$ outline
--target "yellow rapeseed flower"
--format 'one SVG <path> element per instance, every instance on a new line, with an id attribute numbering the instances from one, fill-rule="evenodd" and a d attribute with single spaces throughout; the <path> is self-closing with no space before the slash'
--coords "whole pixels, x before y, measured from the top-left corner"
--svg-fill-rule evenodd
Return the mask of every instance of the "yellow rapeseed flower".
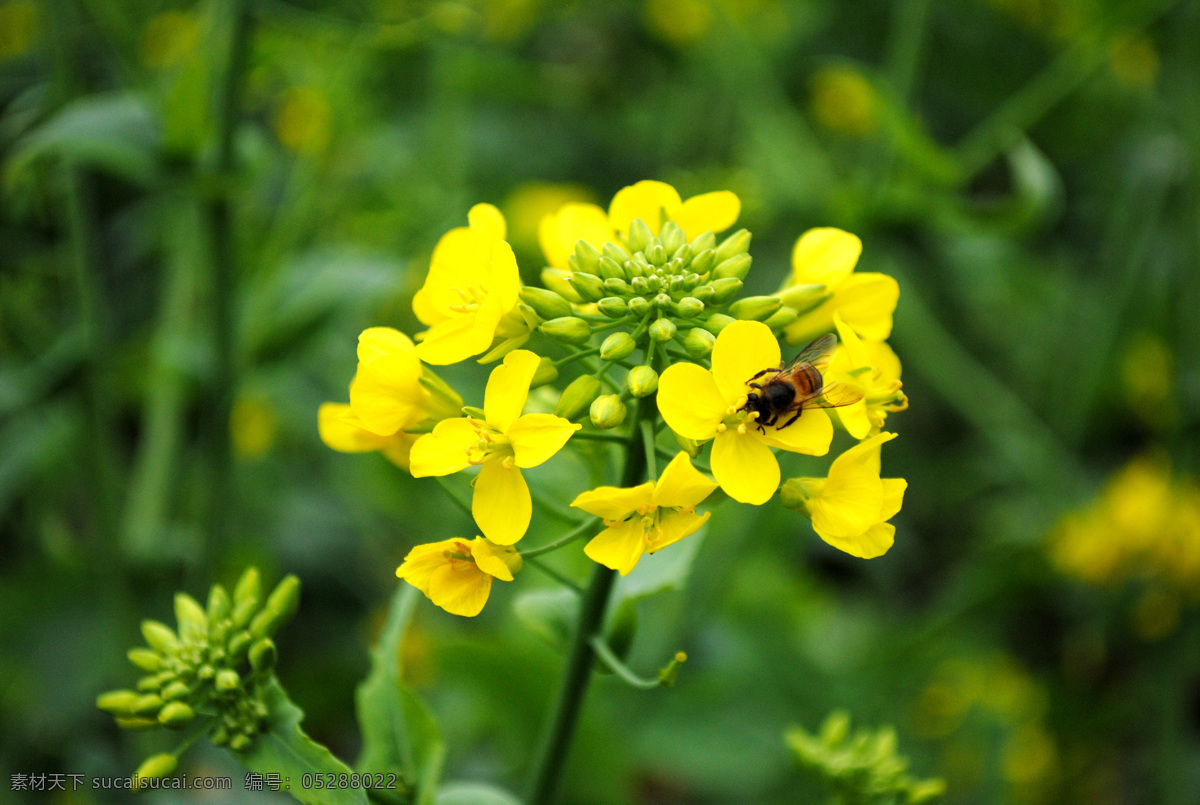
<path id="1" fill-rule="evenodd" d="M 618 191 L 612 200 L 607 213 L 595 204 L 567 204 L 556 212 L 543 218 L 539 230 L 539 239 L 549 265 L 559 269 L 567 269 L 567 261 L 578 240 L 584 240 L 599 249 L 606 243 L 625 237 L 632 222 L 637 219 L 644 221 L 655 236 L 667 220 L 675 221 L 690 240 L 705 232 L 720 233 L 734 224 L 741 211 L 740 199 L 731 191 L 716 191 L 695 196 L 684 201 L 671 185 L 659 181 L 644 180 Z"/>
<path id="2" fill-rule="evenodd" d="M 492 371 L 485 390 L 484 420 L 469 417 L 443 420 L 413 445 L 410 458 L 412 474 L 417 477 L 450 475 L 472 465 L 481 467 L 474 484 L 472 513 L 484 536 L 498 545 L 512 545 L 522 537 L 528 528 L 532 513 L 531 496 L 520 470 L 538 466 L 558 452 L 581 426 L 561 417 L 542 413 L 522 414 L 531 383 L 541 359 L 528 350 L 516 350 L 506 355 L 503 363 Z"/>
<path id="3" fill-rule="evenodd" d="M 907 483 L 904 479 L 885 479 L 880 477 L 880 454 L 882 444 L 894 438 L 895 433 L 881 433 L 847 450 L 834 461 L 826 478 L 795 478 L 785 483 L 783 496 L 803 505 L 802 510 L 811 518 L 814 530 L 827 543 L 851 555 L 863 558 L 873 558 L 883 555 L 893 545 L 895 527 L 886 522 L 900 510 Z"/>
<path id="4" fill-rule="evenodd" d="M 879 97 L 873 85 L 861 71 L 852 65 L 842 64 L 820 68 L 810 79 L 811 102 L 814 116 L 821 125 L 834 133 L 854 137 L 864 137 L 875 131 L 879 124 Z"/>
<path id="5" fill-rule="evenodd" d="M 900 377 L 901 367 L 899 360 L 886 342 L 864 342 L 834 313 L 834 321 L 841 341 L 829 364 L 828 373 L 829 379 L 862 392 L 862 399 L 850 405 L 832 410 L 847 432 L 859 441 L 880 432 L 889 412 L 904 411 L 908 406 L 907 397 L 902 393 Z"/>
<path id="6" fill-rule="evenodd" d="M 795 292 L 807 296 L 811 285 L 824 285 L 830 296 L 817 307 L 805 313 L 784 329 L 788 340 L 792 344 L 804 343 L 833 329 L 835 313 L 865 341 L 884 341 L 889 337 L 893 324 L 893 315 L 899 296 L 899 285 L 893 277 L 879 273 L 855 273 L 854 269 L 861 254 L 863 244 L 857 236 L 836 228 L 817 228 L 805 232 L 796 242 L 792 256 L 793 275 L 778 294 L 788 305 L 789 289 L 796 288 Z"/>
<path id="7" fill-rule="evenodd" d="M 712 371 L 691 363 L 677 363 L 667 368 L 660 377 L 657 400 L 664 420 L 679 436 L 699 442 L 714 440 L 711 462 L 714 477 L 722 489 L 736 501 L 758 505 L 769 500 L 779 486 L 781 473 L 771 447 L 813 455 L 825 455 L 832 439 L 832 424 L 823 409 L 806 410 L 796 421 L 784 428 L 758 426 L 755 415 L 742 410 L 750 390 L 747 383 L 763 370 L 781 367 L 781 347 L 769 327 L 760 322 L 738 321 L 724 327 L 712 348 Z"/>
<path id="8" fill-rule="evenodd" d="M 505 241 L 506 223 L 498 209 L 488 204 L 478 204 L 468 212 L 469 226 L 456 228 L 446 233 L 435 247 L 426 281 L 413 300 L 414 314 L 431 328 L 419 336 L 418 355 L 425 362 L 437 365 L 451 364 L 488 351 L 503 319 L 517 304 L 520 281 L 516 260 L 510 245 Z"/>
<path id="9" fill-rule="evenodd" d="M 657 482 L 648 481 L 632 489 L 604 486 L 579 494 L 571 505 L 603 519 L 608 528 L 585 545 L 585 554 L 594 561 L 626 575 L 636 566 L 643 553 L 653 553 L 694 533 L 708 520 L 710 513 L 698 514 L 693 509 L 718 486 L 693 467 L 687 454 L 681 451 L 666 467 Z"/>
<path id="10" fill-rule="evenodd" d="M 493 578 L 512 582 L 515 573 L 522 568 L 522 558 L 513 548 L 493 544 L 480 536 L 472 540 L 452 539 L 413 547 L 395 574 L 420 590 L 436 605 L 453 614 L 472 617 L 480 612 L 488 599 Z"/>

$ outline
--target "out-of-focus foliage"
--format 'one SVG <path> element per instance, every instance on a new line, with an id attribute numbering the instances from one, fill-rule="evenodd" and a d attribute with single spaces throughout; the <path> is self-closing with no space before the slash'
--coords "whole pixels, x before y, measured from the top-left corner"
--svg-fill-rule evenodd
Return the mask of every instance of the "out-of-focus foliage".
<path id="1" fill-rule="evenodd" d="M 353 703 L 402 558 L 415 543 L 473 533 L 470 521 L 380 456 L 343 456 L 319 443 L 316 414 L 321 401 L 346 399 L 357 333 L 372 325 L 418 330 L 410 311 L 435 241 L 478 201 L 500 206 L 527 281 L 541 273 L 537 223 L 566 199 L 599 200 L 643 177 L 669 180 L 685 197 L 722 188 L 737 192 L 756 251 L 746 293 L 771 293 L 787 279 L 791 245 L 809 227 L 838 226 L 863 238 L 862 270 L 890 273 L 902 288 L 892 337 L 911 404 L 885 470 L 909 480 L 892 550 L 876 560 L 849 558 L 815 537 L 803 516 L 773 507 L 713 510 L 688 579 L 670 578 L 670 592 L 639 603 L 630 664 L 653 668 L 682 645 L 690 657 L 673 689 L 636 693 L 603 676 L 592 687 L 566 776 L 566 802 L 797 802 L 821 797 L 821 786 L 799 778 L 782 735 L 842 707 L 860 724 L 893 723 L 916 772 L 946 779 L 946 803 L 1188 803 L 1200 800 L 1195 490 L 1200 446 L 1200 8 L 1171 0 L 968 0 L 962 3 L 706 0 L 425 2 L 416 0 L 247 0 L 247 60 L 227 93 L 230 2 L 0 0 L 0 722 L 0 783 L 7 803 L 59 796 L 8 790 L 14 774 L 124 775 L 166 747 L 152 735 L 119 734 L 94 696 L 128 681 L 124 654 L 144 617 L 165 621 L 176 588 L 198 595 L 247 564 L 304 579 L 304 605 L 278 640 L 278 678 L 305 712 L 304 730 L 345 758 L 358 753 Z M 509 612 L 516 596 L 497 589 L 487 611 L 469 623 L 419 607 L 398 666 L 439 722 L 448 779 L 488 780 L 517 791 L 527 773 L 562 658 Z M 554 475 L 528 473 L 535 500 L 588 485 L 585 467 L 564 461 Z M 195 750 L 180 772 L 241 776 L 223 751 Z M 481 400 L 481 376 L 449 368 L 446 379 Z M 782 455 L 785 477 L 821 474 L 801 456 Z M 119 792 L 78 790 L 71 802 L 121 801 Z M 564 523 L 544 513 L 531 527 L 552 534 Z M 669 577 L 649 556 L 636 570 Z M 159 792 L 147 801 L 201 801 Z"/>

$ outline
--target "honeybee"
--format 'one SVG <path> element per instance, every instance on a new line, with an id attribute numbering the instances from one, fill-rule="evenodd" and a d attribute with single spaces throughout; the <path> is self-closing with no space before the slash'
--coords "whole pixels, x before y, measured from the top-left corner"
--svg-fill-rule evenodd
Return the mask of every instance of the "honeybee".
<path id="1" fill-rule="evenodd" d="M 858 402 L 863 396 L 859 390 L 836 382 L 826 385 L 821 371 L 828 363 L 837 343 L 835 335 L 827 334 L 812 341 L 791 361 L 776 368 L 765 369 L 750 378 L 746 385 L 758 390 L 749 393 L 741 410 L 759 414 L 755 423 L 760 432 L 766 433 L 766 426 L 775 425 L 779 431 L 797 421 L 805 409 L 840 407 Z M 794 412 L 783 424 L 776 424 L 780 418 Z M 765 377 L 761 382 L 753 382 Z"/>

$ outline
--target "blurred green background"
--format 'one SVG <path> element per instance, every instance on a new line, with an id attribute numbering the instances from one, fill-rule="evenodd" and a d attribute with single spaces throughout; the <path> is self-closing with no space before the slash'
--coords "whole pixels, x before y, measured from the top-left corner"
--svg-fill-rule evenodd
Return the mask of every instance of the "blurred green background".
<path id="1" fill-rule="evenodd" d="M 474 532 L 456 508 L 379 457 L 334 454 L 317 439 L 317 405 L 346 398 L 358 332 L 371 324 L 418 330 L 409 305 L 437 238 L 482 200 L 501 206 L 527 282 L 543 267 L 535 236 L 539 217 L 567 199 L 599 201 L 643 177 L 672 182 L 683 194 L 733 189 L 754 238 L 750 292 L 772 292 L 786 275 L 791 244 L 809 226 L 839 226 L 863 237 L 862 270 L 892 273 L 903 288 L 893 336 L 912 408 L 894 416 L 883 474 L 910 482 L 893 549 L 879 560 L 854 560 L 819 541 L 803 518 L 776 505 L 716 509 L 686 590 L 645 600 L 632 665 L 651 669 L 680 647 L 691 655 L 675 690 L 633 691 L 606 677 L 594 684 L 567 772 L 565 801 L 576 803 L 784 803 L 820 801 L 819 786 L 799 772 L 782 739 L 790 724 L 813 728 L 839 706 L 862 725 L 894 724 L 917 776 L 944 776 L 950 803 L 1194 803 L 1200 800 L 1200 220 L 1200 3 L 1099 0 L 829 0 L 413 1 L 246 0 L 244 60 L 229 57 L 237 2 L 175 3 L 152 0 L 0 0 L 0 748 L 0 800 L 14 773 L 126 774 L 171 738 L 119 732 L 93 699 L 135 678 L 124 657 L 144 616 L 168 620 L 174 589 L 198 595 L 256 562 L 270 582 L 291 571 L 305 582 L 300 614 L 280 636 L 280 679 L 307 713 L 306 729 L 344 758 L 358 751 L 351 699 L 404 555 L 413 544 Z M 424 604 L 406 648 L 408 680 L 432 706 L 449 744 L 448 777 L 490 780 L 520 791 L 562 660 L 511 616 L 512 589 L 501 589 L 481 617 L 464 621 Z M 187 773 L 243 775 L 225 753 L 208 748 L 187 755 Z M 468 361 L 444 376 L 478 398 L 485 372 Z M 29 801 L 115 802 L 113 793 L 78 791 Z M 234 801 L 199 793 L 150 795 L 146 801 Z M 534 488 L 558 495 L 550 472 L 532 472 Z"/>

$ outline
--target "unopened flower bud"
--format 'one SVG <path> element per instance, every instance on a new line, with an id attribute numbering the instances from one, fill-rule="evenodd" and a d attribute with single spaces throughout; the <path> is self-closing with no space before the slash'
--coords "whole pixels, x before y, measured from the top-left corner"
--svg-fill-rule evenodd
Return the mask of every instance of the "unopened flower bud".
<path id="1" fill-rule="evenodd" d="M 223 620 L 229 616 L 232 608 L 232 602 L 225 588 L 219 584 L 214 584 L 211 589 L 207 601 L 206 613 L 210 632 L 214 631 Z"/>
<path id="2" fill-rule="evenodd" d="M 581 239 L 576 242 L 574 249 L 574 254 L 582 271 L 595 274 L 597 271 L 601 255 L 600 251 L 594 246 L 586 240 Z"/>
<path id="3" fill-rule="evenodd" d="M 210 734 L 210 740 L 213 745 L 218 747 L 225 746 L 229 741 L 229 730 L 223 725 L 218 725 Z"/>
<path id="4" fill-rule="evenodd" d="M 140 780 L 156 779 L 168 776 L 177 768 L 177 759 L 174 755 L 163 753 L 148 757 L 134 772 L 131 790 L 141 790 Z"/>
<path id="5" fill-rule="evenodd" d="M 241 684 L 241 680 L 237 672 L 231 669 L 226 668 L 217 672 L 214 681 L 214 686 L 219 690 L 228 692 L 239 688 Z"/>
<path id="6" fill-rule="evenodd" d="M 809 284 L 786 287 L 777 293 L 785 305 L 796 310 L 801 315 L 818 307 L 832 296 L 825 285 L 819 284 Z"/>
<path id="7" fill-rule="evenodd" d="M 569 279 L 570 284 L 575 290 L 583 301 L 595 302 L 607 295 L 603 287 L 603 280 L 598 276 L 583 272 L 574 272 Z"/>
<path id="8" fill-rule="evenodd" d="M 707 249 L 715 248 L 716 244 L 716 237 L 714 233 L 710 231 L 706 231 L 697 236 L 691 241 L 690 245 L 694 254 L 698 254 Z"/>
<path id="9" fill-rule="evenodd" d="M 672 431 L 674 437 L 679 446 L 693 458 L 699 455 L 702 450 L 703 445 L 695 440 L 682 436 Z"/>
<path id="10" fill-rule="evenodd" d="M 559 294 L 549 290 L 532 286 L 525 286 L 520 291 L 520 299 L 536 312 L 543 319 L 553 319 L 572 315 L 570 303 Z"/>
<path id="11" fill-rule="evenodd" d="M 556 341 L 573 345 L 580 345 L 586 343 L 590 337 L 591 331 L 587 322 L 577 317 L 569 316 L 550 320 L 539 326 L 539 332 Z"/>
<path id="12" fill-rule="evenodd" d="M 717 265 L 736 255 L 748 252 L 752 235 L 747 229 L 740 229 L 727 237 L 715 250 L 715 260 Z"/>
<path id="13" fill-rule="evenodd" d="M 795 510 L 812 519 L 806 504 L 810 494 L 806 486 L 800 478 L 790 478 L 783 483 L 780 489 L 780 501 L 787 508 Z"/>
<path id="14" fill-rule="evenodd" d="M 715 250 L 710 247 L 700 251 L 696 251 L 695 245 L 693 247 L 694 254 L 691 261 L 690 267 L 692 271 L 698 274 L 703 275 L 708 272 L 715 263 Z"/>
<path id="15" fill-rule="evenodd" d="M 164 687 L 161 692 L 162 699 L 169 701 L 182 698 L 190 694 L 191 688 L 187 683 L 181 680 L 175 680 Z"/>
<path id="16" fill-rule="evenodd" d="M 293 574 L 289 574 L 278 583 L 268 598 L 264 608 L 275 613 L 285 621 L 295 614 L 299 606 L 301 583 L 298 577 Z"/>
<path id="17" fill-rule="evenodd" d="M 191 723 L 195 717 L 195 711 L 184 702 L 174 701 L 162 707 L 158 714 L 158 719 L 161 724 L 173 728 L 179 728 Z"/>
<path id="18" fill-rule="evenodd" d="M 619 264 L 623 264 L 627 260 L 631 259 L 631 254 L 627 251 L 619 244 L 612 242 L 607 242 L 602 249 L 602 254 L 611 258 Z"/>
<path id="19" fill-rule="evenodd" d="M 261 600 L 261 581 L 259 572 L 256 567 L 246 567 L 235 587 L 233 601 L 235 607 L 245 602 L 253 602 L 256 606 Z"/>
<path id="20" fill-rule="evenodd" d="M 132 663 L 139 668 L 144 671 L 152 673 L 158 671 L 162 663 L 162 656 L 153 650 L 139 647 L 129 649 L 127 656 Z"/>
<path id="21" fill-rule="evenodd" d="M 558 378 L 559 374 L 558 370 L 554 363 L 550 358 L 544 356 L 540 359 L 538 367 L 531 382 L 531 389 L 540 387 L 553 382 Z"/>
<path id="22" fill-rule="evenodd" d="M 597 428 L 608 429 L 620 425 L 626 417 L 627 409 L 625 405 L 617 394 L 608 394 L 597 397 L 591 404 L 589 414 L 591 421 Z"/>
<path id="23" fill-rule="evenodd" d="M 627 240 L 630 249 L 634 252 L 643 252 L 647 247 L 654 236 L 647 224 L 641 218 L 633 220 L 630 224 Z"/>
<path id="24" fill-rule="evenodd" d="M 707 303 L 714 299 L 714 289 L 709 285 L 699 285 L 692 290 L 692 296 L 702 302 Z"/>
<path id="25" fill-rule="evenodd" d="M 632 354 L 636 348 L 636 342 L 628 332 L 617 332 L 608 336 L 602 344 L 600 350 L 600 355 L 603 360 L 610 361 L 622 360 Z"/>
<path id="26" fill-rule="evenodd" d="M 250 749 L 253 743 L 253 739 L 249 736 L 243 733 L 239 733 L 231 737 L 229 741 L 229 748 L 233 751 L 241 753 Z"/>
<path id="27" fill-rule="evenodd" d="M 141 697 L 137 692 L 130 690 L 117 690 L 100 694 L 96 699 L 96 706 L 100 709 L 114 715 L 127 715 L 132 714 L 137 703 Z"/>
<path id="28" fill-rule="evenodd" d="M 699 315 L 704 311 L 705 307 L 704 303 L 700 300 L 694 297 L 689 296 L 682 299 L 677 303 L 676 310 L 679 316 L 685 318 L 693 318 Z"/>
<path id="29" fill-rule="evenodd" d="M 778 332 L 798 318 L 798 314 L 793 308 L 787 307 L 781 307 L 763 321 L 769 327 L 774 331 Z"/>
<path id="30" fill-rule="evenodd" d="M 776 296 L 755 296 L 741 299 L 729 306 L 729 314 L 737 319 L 761 321 L 767 318 L 782 307 L 782 301 Z"/>
<path id="31" fill-rule="evenodd" d="M 244 658 L 247 651 L 254 639 L 252 635 L 246 631 L 241 631 L 233 636 L 228 643 L 228 655 L 231 662 L 235 663 L 240 662 Z"/>
<path id="32" fill-rule="evenodd" d="M 628 304 L 630 312 L 636 316 L 640 317 L 644 316 L 649 312 L 651 305 L 649 301 L 643 297 L 636 297 L 629 300 Z"/>
<path id="33" fill-rule="evenodd" d="M 656 392 L 658 385 L 658 373 L 649 366 L 641 365 L 631 369 L 626 378 L 626 386 L 634 397 L 641 398 Z"/>
<path id="34" fill-rule="evenodd" d="M 659 236 L 662 245 L 667 254 L 671 255 L 682 246 L 686 244 L 686 237 L 684 232 L 676 222 L 672 221 L 667 221 L 662 227 Z"/>
<path id="35" fill-rule="evenodd" d="M 570 302 L 579 303 L 585 301 L 571 282 L 572 277 L 574 273 L 594 273 L 588 269 L 578 272 L 569 271 L 561 269 L 546 267 L 541 274 L 542 284 L 548 289 L 562 296 Z"/>
<path id="36" fill-rule="evenodd" d="M 704 328 L 714 335 L 719 335 L 722 330 L 728 325 L 737 320 L 732 317 L 724 314 L 714 314 L 707 319 Z"/>
<path id="37" fill-rule="evenodd" d="M 649 329 L 650 338 L 655 341 L 663 342 L 672 340 L 676 333 L 676 325 L 670 319 L 660 318 L 653 323 Z"/>
<path id="38" fill-rule="evenodd" d="M 185 641 L 195 641 L 200 639 L 207 633 L 208 623 L 207 614 L 195 599 L 183 592 L 177 592 L 174 599 L 174 608 L 181 638 Z"/>
<path id="39" fill-rule="evenodd" d="M 689 263 L 693 254 L 692 248 L 689 244 L 685 243 L 671 253 L 671 263 L 678 261 L 681 266 Z"/>
<path id="40" fill-rule="evenodd" d="M 617 277 L 605 279 L 602 286 L 605 295 L 628 296 L 632 294 L 632 289 L 629 283 L 625 279 Z"/>
<path id="41" fill-rule="evenodd" d="M 738 254 L 718 264 L 712 269 L 711 276 L 714 280 L 729 277 L 744 279 L 751 267 L 752 259 L 749 254 Z"/>
<path id="42" fill-rule="evenodd" d="M 650 245 L 646 251 L 646 258 L 652 265 L 661 266 L 667 262 L 668 257 L 668 253 L 660 242 L 655 242 Z"/>
<path id="43" fill-rule="evenodd" d="M 608 256 L 603 256 L 599 263 L 599 276 L 604 279 L 625 279 L 626 275 L 622 264 Z"/>
<path id="44" fill-rule="evenodd" d="M 179 641 L 174 631 L 164 624 L 151 620 L 144 620 L 141 625 L 141 631 L 148 645 L 162 654 L 172 654 L 179 648 Z"/>
<path id="45" fill-rule="evenodd" d="M 270 638 L 263 638 L 254 644 L 249 651 L 249 660 L 252 668 L 256 671 L 262 673 L 274 667 L 277 660 L 277 647 Z"/>
<path id="46" fill-rule="evenodd" d="M 682 345 L 689 355 L 695 358 L 701 358 L 710 353 L 715 343 L 715 336 L 706 329 L 696 327 L 688 331 L 682 341 Z"/>
<path id="47" fill-rule="evenodd" d="M 598 304 L 598 309 L 602 314 L 611 318 L 618 319 L 624 317 L 628 311 L 628 306 L 626 302 L 623 298 L 615 296 L 602 298 Z"/>
<path id="48" fill-rule="evenodd" d="M 643 276 L 632 277 L 629 283 L 635 294 L 642 295 L 649 293 L 652 289 L 651 281 L 653 281 L 653 290 L 657 290 L 658 282 L 656 277 L 652 277 L 648 278 Z"/>
<path id="49" fill-rule="evenodd" d="M 116 716 L 114 720 L 117 725 L 122 729 L 137 730 L 143 730 L 153 728 L 160 726 L 156 719 L 148 718 L 140 716 Z"/>
<path id="50" fill-rule="evenodd" d="M 141 694 L 133 705 L 131 709 L 133 715 L 145 715 L 158 712 L 157 711 L 163 706 L 164 702 L 163 698 L 157 694 Z"/>
<path id="51" fill-rule="evenodd" d="M 739 278 L 729 277 L 711 281 L 709 285 L 713 290 L 713 294 L 712 303 L 719 305 L 724 304 L 735 298 L 742 288 L 742 282 Z"/>
<path id="52" fill-rule="evenodd" d="M 592 375 L 583 375 L 571 382 L 563 392 L 555 409 L 554 413 L 558 416 L 571 420 L 575 419 L 587 409 L 596 398 L 601 389 L 601 382 Z"/>

